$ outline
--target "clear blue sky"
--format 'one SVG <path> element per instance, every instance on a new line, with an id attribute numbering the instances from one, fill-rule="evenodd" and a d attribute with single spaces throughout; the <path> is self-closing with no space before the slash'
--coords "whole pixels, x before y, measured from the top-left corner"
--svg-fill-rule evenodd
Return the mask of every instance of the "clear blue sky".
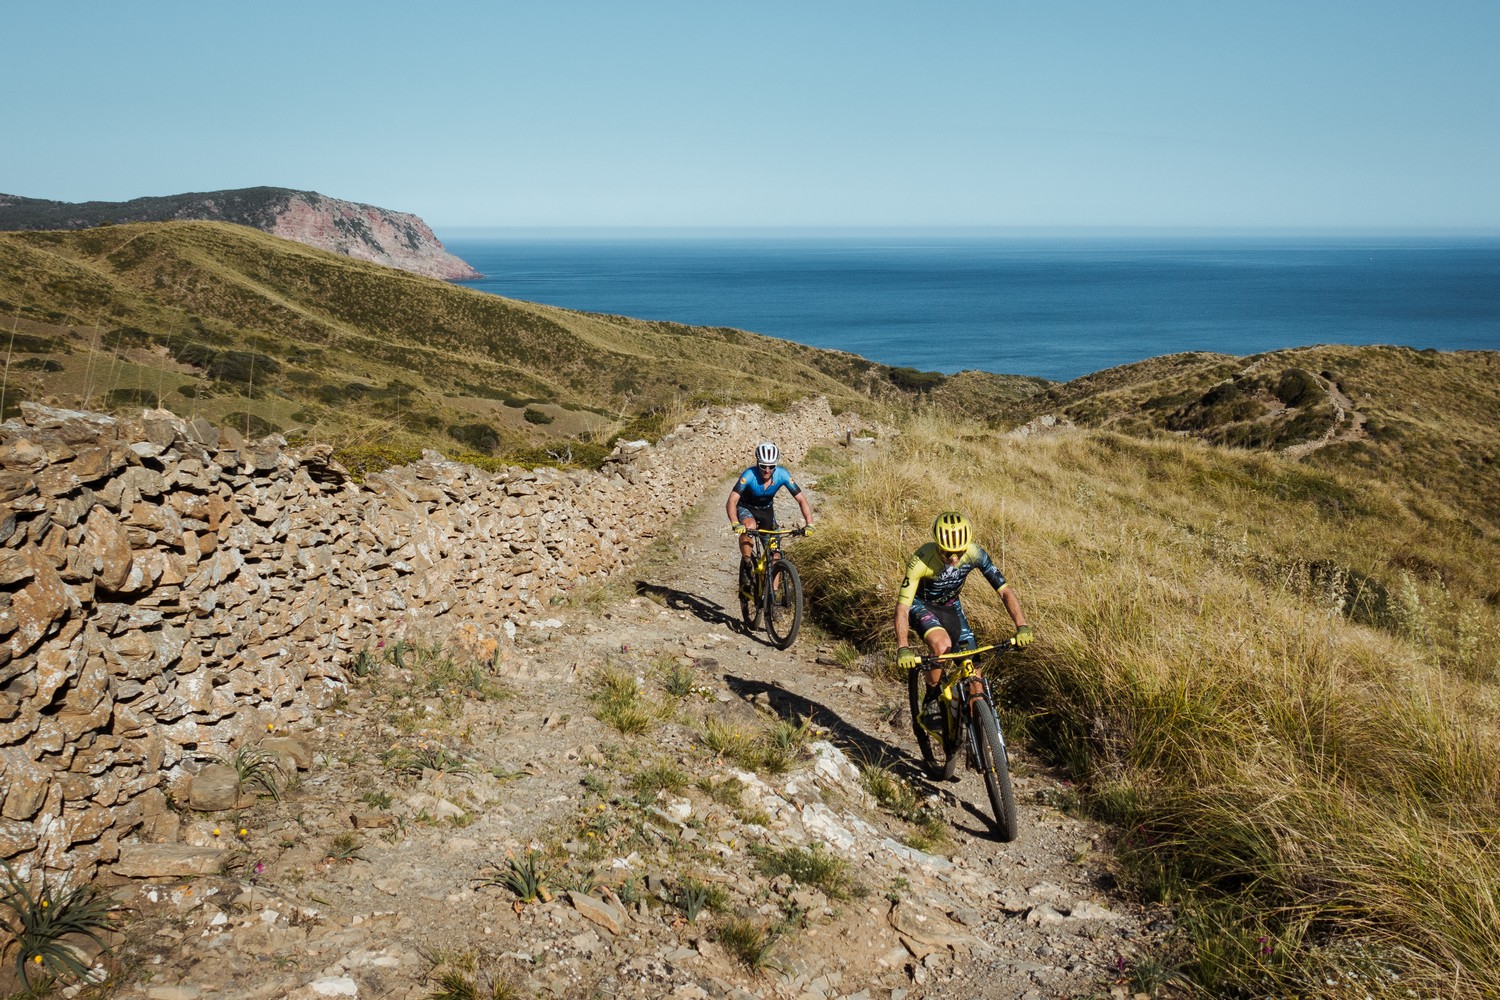
<path id="1" fill-rule="evenodd" d="M 1500 227 L 1500 0 L 1260 0 L 949 2 L 523 2 L 199 2 L 8 0 L 0 9 L 0 192 L 72 202 L 262 185 L 286 186 L 417 213 L 436 226 L 1121 226 Z"/>

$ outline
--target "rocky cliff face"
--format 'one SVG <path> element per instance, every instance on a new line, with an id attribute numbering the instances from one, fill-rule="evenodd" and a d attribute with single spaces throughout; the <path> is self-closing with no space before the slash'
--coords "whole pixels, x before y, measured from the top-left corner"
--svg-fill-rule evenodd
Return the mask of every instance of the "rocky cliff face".
<path id="1" fill-rule="evenodd" d="M 288 198 L 267 229 L 273 235 L 336 252 L 356 259 L 370 261 L 445 280 L 464 280 L 481 276 L 470 265 L 448 252 L 423 220 L 414 215 L 307 193 L 295 192 Z"/>
<path id="2" fill-rule="evenodd" d="M 480 276 L 469 264 L 448 252 L 423 220 L 414 215 L 291 189 L 262 187 L 245 189 L 135 199 L 131 201 L 69 203 L 0 195 L 0 230 L 69 229 L 86 228 L 102 224 L 183 220 L 223 221 L 250 226 L 281 237 L 348 256 L 444 280 L 464 280 Z"/>

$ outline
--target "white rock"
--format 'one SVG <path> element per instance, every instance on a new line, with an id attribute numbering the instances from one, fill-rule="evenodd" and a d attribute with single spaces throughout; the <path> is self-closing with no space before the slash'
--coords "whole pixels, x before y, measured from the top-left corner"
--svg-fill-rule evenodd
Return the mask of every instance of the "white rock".
<path id="1" fill-rule="evenodd" d="M 884 849 L 907 862 L 938 870 L 951 870 L 954 866 L 948 859 L 925 853 L 898 842 L 890 838 L 883 838 L 879 842 Z"/>
<path id="2" fill-rule="evenodd" d="M 1125 918 L 1103 906 L 1089 901 L 1080 901 L 1073 904 L 1069 912 L 1070 918 L 1077 920 L 1093 920 L 1116 921 L 1125 919 Z"/>
<path id="3" fill-rule="evenodd" d="M 1026 922 L 1033 926 L 1046 926 L 1058 924 L 1064 922 L 1067 918 L 1050 903 L 1044 902 L 1033 908 L 1025 917 Z"/>
<path id="4" fill-rule="evenodd" d="M 856 838 L 839 820 L 836 814 L 823 803 L 809 803 L 802 809 L 802 822 L 808 833 L 821 839 L 840 851 L 848 853 L 856 845 Z"/>

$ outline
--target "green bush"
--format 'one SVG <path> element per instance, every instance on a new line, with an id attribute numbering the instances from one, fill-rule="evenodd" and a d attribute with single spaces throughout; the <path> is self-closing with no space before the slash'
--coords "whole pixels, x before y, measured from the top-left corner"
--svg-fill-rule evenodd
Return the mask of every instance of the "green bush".
<path id="1" fill-rule="evenodd" d="M 173 343 L 168 349 L 176 361 L 201 369 L 208 377 L 237 385 L 248 385 L 280 372 L 281 365 L 274 359 L 261 353 L 232 350 L 221 350 L 199 343 Z"/>
<path id="2" fill-rule="evenodd" d="M 249 438 L 260 438 L 273 433 L 279 433 L 282 429 L 279 425 L 256 414 L 243 411 L 235 411 L 224 415 L 222 423 L 226 426 L 231 427 L 239 431 Z"/>
<path id="3" fill-rule="evenodd" d="M 909 367 L 890 368 L 887 376 L 890 382 L 898 388 L 912 392 L 927 393 L 947 381 L 947 376 L 937 372 L 923 371 Z"/>
<path id="4" fill-rule="evenodd" d="M 64 340 L 60 338 L 13 333 L 6 336 L 6 343 L 13 352 L 24 353 L 44 353 L 67 352 L 68 348 Z"/>
<path id="5" fill-rule="evenodd" d="M 590 469 L 598 469 L 612 451 L 612 446 L 595 442 L 563 441 L 548 443 L 534 447 L 515 449 L 505 452 L 504 463 L 528 468 L 547 467 Z"/>
<path id="6" fill-rule="evenodd" d="M 1303 369 L 1294 367 L 1284 370 L 1273 391 L 1277 398 L 1287 407 L 1299 407 L 1323 398 L 1322 388 L 1314 377 Z"/>
<path id="7" fill-rule="evenodd" d="M 129 407 L 155 408 L 160 397 L 160 393 L 154 389 L 132 388 L 116 388 L 104 394 L 104 405 L 111 410 Z"/>
<path id="8" fill-rule="evenodd" d="M 107 333 L 104 339 L 105 343 L 117 348 L 126 345 L 140 347 L 149 345 L 154 339 L 151 333 L 134 326 L 120 326 Z"/>
<path id="9" fill-rule="evenodd" d="M 3 410 L 0 410 L 0 420 L 9 419 L 20 415 L 20 404 L 30 398 L 25 389 L 19 386 L 8 386 L 4 392 L 3 401 Z"/>
<path id="10" fill-rule="evenodd" d="M 501 442 L 500 434 L 490 425 L 482 422 L 448 426 L 447 431 L 450 437 L 466 447 L 486 454 L 494 452 Z"/>
<path id="11" fill-rule="evenodd" d="M 105 950 L 109 951 L 104 935 L 114 929 L 111 919 L 113 900 L 93 885 L 81 884 L 61 891 L 44 880 L 35 893 L 7 862 L 0 860 L 6 884 L 0 905 L 7 908 L 16 927 L 14 964 L 17 975 L 29 995 L 33 994 L 33 968 L 49 976 L 83 977 L 89 970 L 78 958 L 70 939 L 88 937 Z"/>
<path id="12" fill-rule="evenodd" d="M 370 474 L 417 461 L 421 456 L 421 449 L 414 446 L 400 446 L 385 444 L 354 444 L 335 447 L 334 458 L 337 462 L 347 468 L 357 481 Z"/>

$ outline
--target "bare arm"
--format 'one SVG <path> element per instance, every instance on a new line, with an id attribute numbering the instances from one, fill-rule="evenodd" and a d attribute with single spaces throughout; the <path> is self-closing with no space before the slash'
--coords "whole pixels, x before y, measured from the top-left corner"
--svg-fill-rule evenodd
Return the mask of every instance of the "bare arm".
<path id="1" fill-rule="evenodd" d="M 908 645 L 909 633 L 909 620 L 910 604 L 898 603 L 895 620 L 895 630 L 898 649 Z"/>
<path id="2" fill-rule="evenodd" d="M 727 517 L 731 523 L 738 523 L 737 510 L 740 499 L 740 492 L 737 490 L 732 490 L 728 498 L 726 506 Z"/>
<path id="3" fill-rule="evenodd" d="M 1014 591 L 1009 584 L 1005 584 L 997 592 L 1016 628 L 1026 625 L 1026 620 L 1018 599 Z"/>
<path id="4" fill-rule="evenodd" d="M 805 525 L 811 526 L 813 520 L 809 505 L 807 501 L 804 493 L 800 492 L 794 497 L 801 511 Z"/>

